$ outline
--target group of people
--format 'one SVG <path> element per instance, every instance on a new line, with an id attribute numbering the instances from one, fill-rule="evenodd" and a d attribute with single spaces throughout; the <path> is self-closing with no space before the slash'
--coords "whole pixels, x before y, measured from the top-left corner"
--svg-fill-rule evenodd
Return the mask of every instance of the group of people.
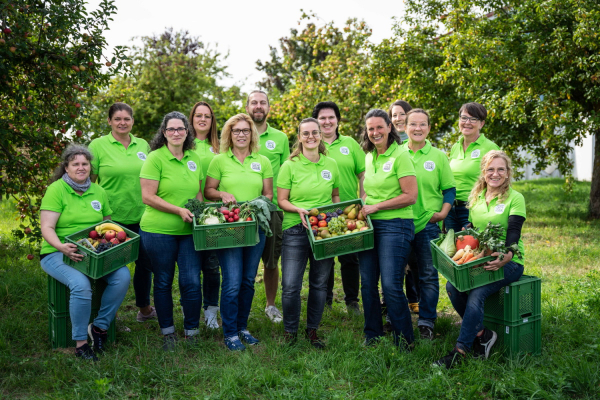
<path id="1" fill-rule="evenodd" d="M 488 112 L 479 103 L 466 103 L 459 111 L 460 140 L 452 148 L 449 158 L 427 139 L 431 129 L 430 116 L 424 109 L 413 109 L 406 101 L 395 101 L 387 112 L 376 108 L 366 114 L 360 142 L 339 133 L 340 109 L 334 102 L 321 102 L 313 108 L 312 117 L 301 120 L 292 154 L 286 134 L 268 125 L 269 101 L 267 93 L 255 89 L 246 100 L 246 113 L 229 118 L 218 137 L 215 113 L 206 101 L 195 104 L 188 118 L 178 111 L 167 114 L 150 144 L 132 135 L 133 111 L 126 103 L 116 103 L 109 109 L 108 123 L 113 132 L 91 142 L 88 148 L 73 144 L 66 149 L 41 205 L 41 223 L 44 240 L 41 253 L 42 269 L 71 289 L 70 310 L 77 356 L 93 360 L 104 347 L 108 328 L 126 294 L 130 277 L 126 266 L 102 278 L 108 283 L 98 316 L 90 323 L 91 287 L 86 276 L 62 262 L 63 254 L 75 261 L 82 259 L 74 245 L 63 242 L 67 235 L 109 218 L 141 235 L 141 245 L 133 279 L 139 323 L 157 317 L 163 336 L 163 349 L 172 351 L 178 342 L 174 326 L 172 286 L 177 265 L 185 342 L 194 343 L 198 337 L 201 308 L 208 328 L 219 328 L 216 312 L 220 311 L 225 345 L 234 352 L 260 342 L 248 330 L 248 319 L 255 291 L 254 284 L 261 258 L 263 262 L 267 315 L 274 323 L 283 322 L 285 342 L 296 343 L 300 326 L 301 292 L 305 270 L 309 262 L 306 337 L 315 348 L 326 347 L 317 333 L 325 307 L 332 302 L 334 259 L 315 260 L 309 243 L 305 216 L 311 208 L 361 198 L 365 204 L 361 212 L 373 222 L 375 248 L 338 257 L 346 305 L 350 313 L 360 314 L 358 291 L 362 293 L 365 345 L 374 346 L 384 335 L 382 304 L 386 310 L 391 332 L 397 345 L 410 348 L 415 340 L 408 303 L 403 287 L 407 263 L 418 286 L 418 329 L 421 340 L 433 340 L 439 294 L 439 277 L 433 265 L 429 242 L 439 237 L 442 224 L 457 231 L 470 226 L 483 229 L 489 220 L 504 225 L 507 245 L 518 243 L 522 251 L 521 228 L 526 216 L 523 196 L 511 188 L 511 159 L 481 133 Z M 259 231 L 260 241 L 254 246 L 195 252 L 192 237 L 192 213 L 183 206 L 190 199 L 228 203 L 252 200 L 261 195 L 273 200 L 279 209 L 271 213 L 272 238 Z M 447 294 L 463 322 L 455 349 L 434 364 L 450 368 L 469 354 L 486 359 L 498 335 L 483 326 L 484 298 L 521 277 L 524 262 L 509 252 L 484 266 L 491 271 L 504 266 L 505 279 L 462 294 L 448 282 Z M 281 312 L 275 307 L 281 257 Z M 149 299 L 153 281 L 154 308 Z M 86 332 L 93 341 L 89 347 Z"/>

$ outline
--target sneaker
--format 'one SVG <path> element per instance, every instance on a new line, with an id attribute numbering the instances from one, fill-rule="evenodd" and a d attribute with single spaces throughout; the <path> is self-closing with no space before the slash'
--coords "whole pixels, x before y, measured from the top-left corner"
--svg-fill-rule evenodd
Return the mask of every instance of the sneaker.
<path id="1" fill-rule="evenodd" d="M 98 361 L 98 359 L 91 347 L 86 343 L 83 345 L 75 349 L 75 356 L 84 360 L 94 361 Z"/>
<path id="2" fill-rule="evenodd" d="M 245 350 L 245 346 L 242 344 L 238 335 L 234 335 L 226 338 L 224 339 L 225 344 L 230 351 L 241 351 Z"/>
<path id="3" fill-rule="evenodd" d="M 380 337 L 374 337 L 369 339 L 365 338 L 364 342 L 362 344 L 363 347 L 375 347 L 381 342 L 382 338 Z"/>
<path id="4" fill-rule="evenodd" d="M 284 340 L 287 344 L 292 345 L 296 343 L 297 341 L 297 332 L 292 332 L 284 331 Z"/>
<path id="5" fill-rule="evenodd" d="M 305 332 L 306 336 L 310 342 L 313 347 L 320 350 L 325 348 L 325 345 L 318 336 L 317 334 L 317 330 L 315 329 L 306 329 Z"/>
<path id="6" fill-rule="evenodd" d="M 428 340 L 430 341 L 434 340 L 433 329 L 427 326 L 421 325 L 418 326 L 418 327 L 420 334 L 420 338 L 424 340 Z"/>
<path id="7" fill-rule="evenodd" d="M 138 323 L 139 321 L 140 323 L 148 321 L 148 320 L 157 318 L 157 316 L 156 309 L 153 307 L 151 307 L 151 311 L 149 314 L 145 315 L 140 311 L 139 310 L 136 318 Z"/>
<path id="8" fill-rule="evenodd" d="M 359 303 L 355 301 L 351 302 L 346 305 L 348 313 L 348 314 L 355 315 L 357 316 L 362 314 Z"/>
<path id="9" fill-rule="evenodd" d="M 92 342 L 92 346 L 94 350 L 94 352 L 100 354 L 104 353 L 106 344 L 108 337 L 108 332 L 97 327 L 90 323 L 88 326 L 88 334 Z"/>
<path id="10" fill-rule="evenodd" d="M 454 349 L 447 354 L 447 355 L 436 361 L 432 365 L 436 367 L 439 366 L 445 366 L 448 370 L 463 362 L 467 355 L 460 353 L 455 347 Z"/>
<path id="11" fill-rule="evenodd" d="M 177 339 L 176 335 L 174 333 L 170 333 L 163 336 L 163 344 L 162 348 L 164 351 L 171 352 L 175 351 L 175 350 Z"/>
<path id="12" fill-rule="evenodd" d="M 272 305 L 268 306 L 264 309 L 266 314 L 273 323 L 281 323 L 283 318 L 281 313 L 277 308 L 276 306 Z"/>
<path id="13" fill-rule="evenodd" d="M 491 350 L 497 339 L 497 333 L 489 329 L 484 328 L 483 334 L 475 338 L 473 346 L 473 356 L 476 358 L 481 358 L 486 359 L 489 357 Z"/>
<path id="14" fill-rule="evenodd" d="M 219 311 L 219 307 L 217 306 L 208 306 L 204 311 L 204 315 L 206 324 L 209 329 L 219 329 L 219 325 L 217 319 L 217 312 Z"/>
<path id="15" fill-rule="evenodd" d="M 409 303 L 408 305 L 411 312 L 415 314 L 419 314 L 419 303 Z"/>
<path id="16" fill-rule="evenodd" d="M 238 335 L 241 341 L 245 342 L 248 345 L 252 346 L 257 344 L 261 342 L 260 341 L 251 335 L 249 331 L 246 329 L 247 330 L 242 330 L 238 332 Z"/>

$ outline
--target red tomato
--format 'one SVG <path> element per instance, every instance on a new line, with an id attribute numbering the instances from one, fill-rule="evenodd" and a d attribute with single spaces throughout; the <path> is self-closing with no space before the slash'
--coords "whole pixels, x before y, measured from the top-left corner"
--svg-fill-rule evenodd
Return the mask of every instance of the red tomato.
<path id="1" fill-rule="evenodd" d="M 247 217 L 245 221 L 252 221 L 252 217 Z"/>

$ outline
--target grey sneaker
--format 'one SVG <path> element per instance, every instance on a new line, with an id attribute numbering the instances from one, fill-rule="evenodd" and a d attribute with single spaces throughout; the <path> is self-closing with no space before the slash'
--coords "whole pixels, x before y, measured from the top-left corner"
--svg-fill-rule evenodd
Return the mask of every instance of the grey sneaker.
<path id="1" fill-rule="evenodd" d="M 163 336 L 163 344 L 162 349 L 165 351 L 171 352 L 175 351 L 176 344 L 177 340 L 176 336 L 174 333 L 170 333 Z"/>
<path id="2" fill-rule="evenodd" d="M 420 338 L 424 340 L 428 340 L 430 341 L 434 340 L 433 329 L 427 326 L 422 325 L 418 326 L 418 327 L 420 334 Z"/>
<path id="3" fill-rule="evenodd" d="M 273 305 L 265 307 L 265 312 L 266 314 L 272 322 L 277 323 L 281 323 L 283 318 L 281 313 L 277 308 L 277 307 Z"/>
<path id="4" fill-rule="evenodd" d="M 206 324 L 209 329 L 219 329 L 219 325 L 217 319 L 217 312 L 219 311 L 219 307 L 217 306 L 208 306 L 206 310 L 204 310 L 204 315 Z"/>
<path id="5" fill-rule="evenodd" d="M 145 315 L 140 311 L 138 311 L 137 318 L 137 322 L 145 322 L 151 319 L 153 319 L 157 318 L 157 316 L 156 309 L 153 307 L 151 307 L 151 311 L 149 314 Z"/>
<path id="6" fill-rule="evenodd" d="M 491 352 L 493 346 L 497 340 L 497 333 L 489 329 L 485 328 L 482 335 L 475 338 L 473 346 L 473 357 L 487 359 Z"/>

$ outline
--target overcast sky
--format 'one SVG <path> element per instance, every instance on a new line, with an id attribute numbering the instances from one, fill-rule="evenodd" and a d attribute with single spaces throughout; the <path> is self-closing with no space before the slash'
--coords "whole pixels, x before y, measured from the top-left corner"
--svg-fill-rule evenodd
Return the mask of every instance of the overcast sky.
<path id="1" fill-rule="evenodd" d="M 105 34 L 110 46 L 131 45 L 133 36 L 148 36 L 163 32 L 165 27 L 172 27 L 176 30 L 188 30 L 191 35 L 199 36 L 204 43 L 218 44 L 218 49 L 224 53 L 229 52 L 229 58 L 224 62 L 233 78 L 223 83 L 228 85 L 233 83 L 242 84 L 244 89 L 249 90 L 264 76 L 255 68 L 257 59 L 265 61 L 269 59 L 269 45 L 278 47 L 278 39 L 289 35 L 291 29 L 298 26 L 301 7 L 305 12 L 314 11 L 320 18 L 319 24 L 334 21 L 337 26 L 343 26 L 348 18 L 357 18 L 365 21 L 373 30 L 372 41 L 378 43 L 384 38 L 391 37 L 393 22 L 391 17 L 400 15 L 402 8 L 402 1 L 382 0 L 378 1 L 350 0 L 312 0 L 294 1 L 276 0 L 251 1 L 229 0 L 196 1 L 174 0 L 115 0 L 118 11 Z M 88 0 L 90 10 L 97 8 L 100 0 Z"/>

